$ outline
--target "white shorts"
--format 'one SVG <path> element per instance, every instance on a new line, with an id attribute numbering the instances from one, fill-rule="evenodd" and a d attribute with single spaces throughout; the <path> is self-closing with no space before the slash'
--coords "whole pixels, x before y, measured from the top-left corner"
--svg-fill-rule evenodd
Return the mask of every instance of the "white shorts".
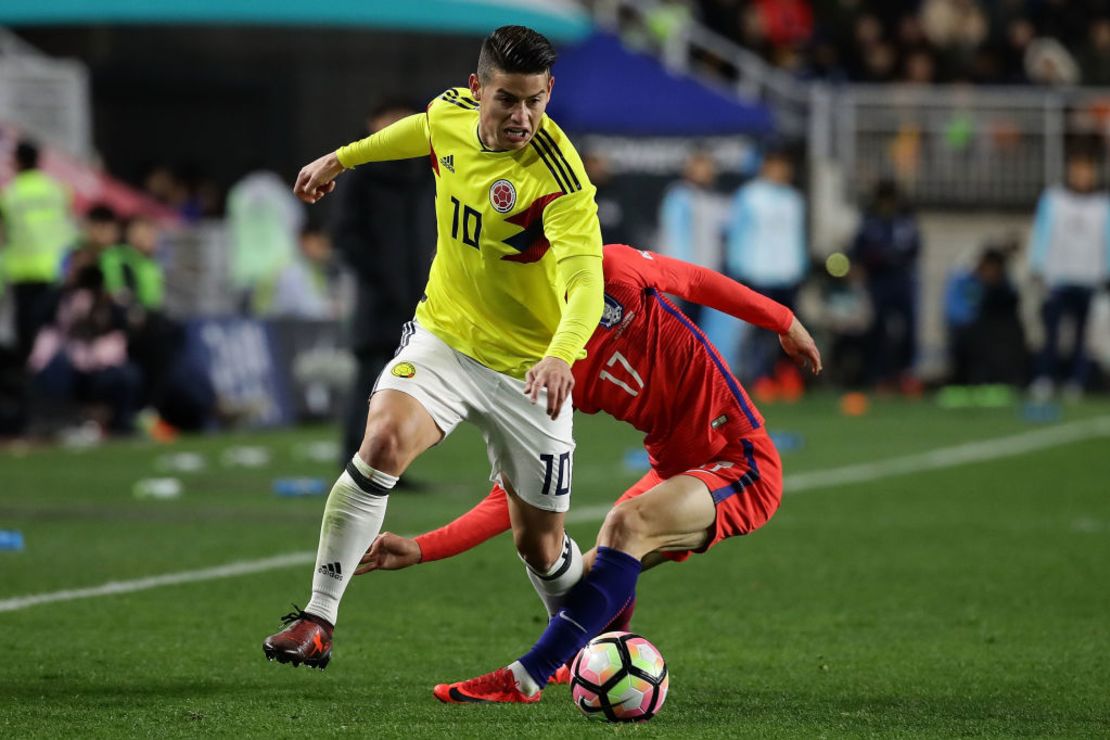
<path id="1" fill-rule="evenodd" d="M 524 381 L 495 371 L 460 353 L 414 321 L 405 325 L 399 350 L 379 376 L 372 392 L 388 389 L 402 392 L 416 399 L 427 410 L 445 437 L 464 419 L 474 423 L 483 433 L 491 466 L 490 480 L 511 489 L 525 502 L 539 509 L 557 512 L 568 511 L 570 503 L 574 442 L 572 432 L 573 403 L 569 397 L 554 420 L 546 414 L 546 390 L 534 405 L 524 393 Z"/>

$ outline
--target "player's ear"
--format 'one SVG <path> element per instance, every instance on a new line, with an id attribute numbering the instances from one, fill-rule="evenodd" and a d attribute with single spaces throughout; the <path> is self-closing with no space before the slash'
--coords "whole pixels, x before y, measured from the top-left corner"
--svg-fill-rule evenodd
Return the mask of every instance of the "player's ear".
<path id="1" fill-rule="evenodd" d="M 476 101 L 480 101 L 481 93 L 481 84 L 479 76 L 475 73 L 471 73 L 468 80 L 468 84 L 471 91 L 472 95 Z"/>
<path id="2" fill-rule="evenodd" d="M 549 77 L 547 85 L 547 97 L 550 99 L 555 80 L 554 76 L 549 72 Z"/>

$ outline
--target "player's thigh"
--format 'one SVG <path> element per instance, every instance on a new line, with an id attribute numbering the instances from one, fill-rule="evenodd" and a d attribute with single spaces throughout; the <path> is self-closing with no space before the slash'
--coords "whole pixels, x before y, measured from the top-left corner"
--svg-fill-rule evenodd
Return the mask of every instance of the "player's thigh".
<path id="1" fill-rule="evenodd" d="M 716 461 L 685 472 L 685 476 L 696 477 L 704 483 L 715 507 L 715 518 L 708 532 L 709 538 L 702 547 L 692 548 L 693 552 L 704 552 L 723 540 L 750 534 L 765 525 L 778 509 L 782 496 L 782 480 L 781 461 L 770 437 L 763 430 L 746 436 L 718 453 Z M 671 547 L 663 554 L 669 559 L 684 560 L 692 551 L 676 552 Z"/>
<path id="2" fill-rule="evenodd" d="M 781 502 L 783 489 L 781 460 L 770 436 L 761 430 L 740 440 L 738 444 L 720 454 L 732 464 L 730 468 L 718 470 L 715 477 L 725 484 L 713 484 L 712 496 L 718 509 L 711 546 L 725 539 L 750 534 L 765 525 L 777 511 Z M 704 475 L 709 471 L 697 470 L 693 474 Z M 708 486 L 715 476 L 706 476 Z"/>
<path id="3" fill-rule="evenodd" d="M 708 542 L 716 514 L 713 497 L 704 482 L 694 476 L 678 475 L 664 481 L 638 496 L 625 500 L 609 512 L 599 534 L 598 545 L 622 550 L 639 558 L 655 550 L 668 549 L 697 549 Z"/>
<path id="4" fill-rule="evenodd" d="M 400 473 L 419 455 L 442 439 L 444 435 L 426 408 L 413 396 L 391 389 L 383 389 L 376 392 L 371 398 L 363 441 L 359 449 L 360 456 L 373 467 L 398 468 L 396 475 Z"/>
<path id="5" fill-rule="evenodd" d="M 364 438 L 359 454 L 372 466 L 385 465 L 386 472 L 399 473 L 418 455 L 450 433 L 467 414 L 469 398 L 478 394 L 478 390 L 459 365 L 457 353 L 436 337 L 414 323 L 406 325 L 401 345 L 393 359 L 388 362 L 376 381 L 370 401 Z"/>
<path id="6" fill-rule="evenodd" d="M 498 374 L 476 421 L 481 428 L 486 440 L 492 470 L 491 479 L 502 483 L 523 504 L 542 511 L 560 513 L 569 510 L 572 491 L 574 442 L 572 427 L 573 412 L 571 403 L 564 404 L 557 418 L 551 419 L 546 412 L 546 401 L 542 393 L 539 402 L 533 404 L 523 392 L 523 381 Z"/>

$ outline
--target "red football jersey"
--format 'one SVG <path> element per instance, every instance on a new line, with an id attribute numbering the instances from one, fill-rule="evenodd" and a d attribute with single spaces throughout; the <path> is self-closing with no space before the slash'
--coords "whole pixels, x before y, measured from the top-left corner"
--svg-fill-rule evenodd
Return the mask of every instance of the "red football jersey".
<path id="1" fill-rule="evenodd" d="M 603 411 L 642 430 L 652 466 L 661 480 L 711 462 L 724 446 L 763 424 L 763 419 L 716 350 L 694 324 L 661 293 L 669 293 L 731 315 L 780 334 L 788 330 L 794 317 L 789 309 L 713 271 L 625 245 L 604 246 L 605 308 L 601 321 L 587 345 L 588 357 L 573 364 L 574 392 L 575 407 L 588 414 Z M 505 491 L 496 485 L 489 495 L 467 513 L 445 526 L 416 538 L 424 562 L 451 557 L 511 528 Z"/>
<path id="2" fill-rule="evenodd" d="M 647 435 L 644 442 L 653 468 L 665 478 L 704 464 L 729 443 L 764 425 L 762 416 L 718 352 L 698 327 L 663 294 L 668 293 L 730 313 L 782 334 L 794 319 L 790 310 L 714 272 L 654 253 L 639 251 L 625 245 L 604 246 L 605 307 L 601 323 L 586 346 L 587 358 L 574 363 L 574 400 L 577 410 L 592 414 L 601 411 L 629 423 Z"/>

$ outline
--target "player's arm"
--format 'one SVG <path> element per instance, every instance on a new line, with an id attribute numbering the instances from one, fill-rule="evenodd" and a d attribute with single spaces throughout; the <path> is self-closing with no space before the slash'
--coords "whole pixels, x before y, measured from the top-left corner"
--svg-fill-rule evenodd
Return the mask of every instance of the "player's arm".
<path id="1" fill-rule="evenodd" d="M 555 419 L 574 385 L 570 366 L 584 355 L 585 346 L 599 322 L 604 308 L 604 279 L 601 256 L 601 238 L 593 187 L 588 187 L 552 201 L 544 211 L 544 230 L 555 254 L 558 285 L 566 286 L 567 302 L 559 323 L 542 360 L 526 373 L 525 391 L 535 402 L 542 387 L 548 390 L 548 415 Z"/>
<path id="2" fill-rule="evenodd" d="M 361 140 L 348 144 L 331 153 L 324 155 L 301 169 L 294 188 L 295 196 L 308 203 L 313 203 L 334 189 L 334 180 L 343 171 L 365 163 L 413 158 L 428 155 L 431 147 L 429 138 L 428 117 L 426 113 L 417 113 L 399 120 Z"/>
<path id="3" fill-rule="evenodd" d="M 713 270 L 655 253 L 640 252 L 624 245 L 610 245 L 605 248 L 617 261 L 635 270 L 648 285 L 664 292 L 674 294 L 686 300 L 718 310 L 757 326 L 774 332 L 780 336 L 780 342 L 788 355 L 801 364 L 809 363 L 816 374 L 822 370 L 820 354 L 809 333 L 789 308 Z"/>
<path id="4" fill-rule="evenodd" d="M 505 491 L 498 485 L 493 488 L 488 496 L 469 511 L 445 526 L 411 539 L 387 532 L 381 534 L 363 556 L 355 573 L 359 575 L 375 570 L 397 570 L 417 564 L 449 558 L 473 548 L 496 535 L 511 529 L 508 506 Z"/>
<path id="5" fill-rule="evenodd" d="M 583 350 L 599 321 L 604 307 L 603 287 L 604 281 L 601 260 L 591 256 L 579 255 L 560 260 L 557 265 L 557 275 L 560 284 L 566 286 L 567 302 L 556 330 L 543 358 L 527 372 L 524 392 L 536 401 L 541 388 L 548 389 L 547 412 L 551 418 L 557 417 L 564 402 L 569 396 L 574 384 L 570 366 L 583 355 Z"/>
<path id="6" fill-rule="evenodd" d="M 606 245 L 606 259 L 612 261 L 614 274 L 633 272 L 640 283 L 648 287 L 678 296 L 682 299 L 718 310 L 775 333 L 782 334 L 788 330 L 794 318 L 792 311 L 785 306 L 716 271 L 653 252 L 640 251 L 625 245 Z"/>

